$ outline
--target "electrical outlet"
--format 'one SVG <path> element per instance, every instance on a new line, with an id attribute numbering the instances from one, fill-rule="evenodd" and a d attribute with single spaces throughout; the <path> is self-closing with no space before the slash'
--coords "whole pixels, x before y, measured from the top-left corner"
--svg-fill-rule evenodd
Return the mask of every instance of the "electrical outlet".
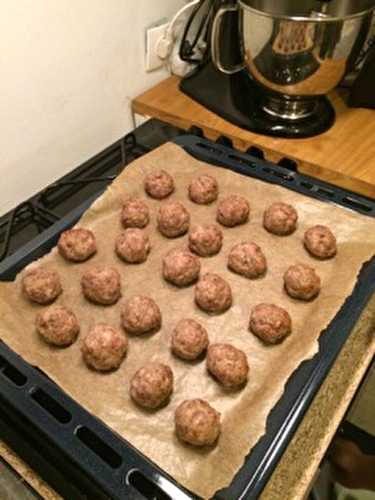
<path id="1" fill-rule="evenodd" d="M 164 36 L 169 25 L 169 23 L 164 19 L 157 24 L 150 27 L 146 30 L 146 51 L 145 68 L 147 72 L 151 72 L 157 70 L 163 66 L 165 61 L 158 56 L 157 49 L 158 43 L 160 39 Z"/>

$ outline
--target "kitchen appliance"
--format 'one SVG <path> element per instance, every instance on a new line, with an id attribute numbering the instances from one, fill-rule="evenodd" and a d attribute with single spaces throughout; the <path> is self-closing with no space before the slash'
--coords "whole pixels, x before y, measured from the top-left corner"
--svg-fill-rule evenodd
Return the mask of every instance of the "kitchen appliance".
<path id="1" fill-rule="evenodd" d="M 187 94 L 233 123 L 257 133 L 285 137 L 308 137 L 324 132 L 333 125 L 335 117 L 334 109 L 325 95 L 336 86 L 353 66 L 360 51 L 368 36 L 375 0 L 332 0 L 328 1 L 308 0 L 301 1 L 283 0 L 277 1 L 267 0 L 201 1 L 199 8 L 207 11 L 203 40 L 206 44 L 206 55 L 195 70 L 182 81 L 180 87 Z M 191 48 L 194 22 L 190 22 L 181 43 L 181 57 L 188 61 Z"/>
<path id="2" fill-rule="evenodd" d="M 362 107 L 375 109 L 375 42 L 370 49 L 369 53 L 361 70 L 353 85 L 348 103 L 352 107 Z"/>
<path id="3" fill-rule="evenodd" d="M 31 366 L 0 341 L 0 439 L 4 440 L 64 496 L 71 499 L 102 498 L 145 500 L 191 499 L 195 496 L 184 490 L 167 475 L 69 397 L 39 370 Z M 0 219 L 0 245 L 5 246 L 7 255 L 0 263 L 0 280 L 10 280 L 30 262 L 48 252 L 55 244 L 61 232 L 74 225 L 91 203 L 103 192 L 103 188 L 119 174 L 127 163 L 170 139 L 197 159 L 249 176 L 279 185 L 325 202 L 333 202 L 375 218 L 375 201 L 300 174 L 294 171 L 222 145 L 229 142 L 223 137 L 217 144 L 198 136 L 188 135 L 157 121 L 150 121 L 141 127 Z M 315 357 L 301 365 L 287 383 L 284 394 L 268 417 L 266 433 L 251 452 L 230 486 L 216 495 L 215 499 L 258 498 L 288 443 L 359 317 L 375 290 L 375 259 L 363 266 L 355 289 L 335 318 L 319 338 L 320 350 Z"/>

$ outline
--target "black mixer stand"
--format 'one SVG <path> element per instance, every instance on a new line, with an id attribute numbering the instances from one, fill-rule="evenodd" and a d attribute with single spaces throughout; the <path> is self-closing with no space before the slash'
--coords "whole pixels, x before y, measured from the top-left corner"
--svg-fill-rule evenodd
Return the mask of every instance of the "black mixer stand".
<path id="1" fill-rule="evenodd" d="M 230 122 L 240 127 L 259 134 L 288 138 L 302 138 L 314 136 L 323 133 L 331 127 L 335 120 L 335 112 L 329 100 L 324 96 L 315 98 L 315 111 L 306 118 L 294 121 L 280 119 L 265 112 L 262 107 L 265 97 L 265 91 L 254 82 L 245 70 L 231 75 L 225 74 L 216 69 L 213 63 L 209 61 L 182 80 L 180 84 L 180 89 L 189 96 L 204 106 Z"/>

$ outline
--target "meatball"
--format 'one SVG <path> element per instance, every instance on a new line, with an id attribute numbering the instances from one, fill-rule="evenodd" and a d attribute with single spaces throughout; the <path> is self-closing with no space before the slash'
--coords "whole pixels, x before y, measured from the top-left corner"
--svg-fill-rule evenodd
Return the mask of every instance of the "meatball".
<path id="1" fill-rule="evenodd" d="M 218 314 L 223 312 L 230 308 L 232 304 L 232 292 L 228 283 L 222 278 L 216 274 L 212 273 L 207 273 L 199 281 L 195 288 L 195 301 L 200 308 L 206 312 Z"/>
<path id="2" fill-rule="evenodd" d="M 199 258 L 187 250 L 182 248 L 183 249 L 173 249 L 167 253 L 163 260 L 163 275 L 164 279 L 177 286 L 188 286 L 197 280 L 199 276 L 201 267 Z"/>
<path id="3" fill-rule="evenodd" d="M 244 197 L 237 195 L 230 195 L 225 198 L 221 200 L 218 206 L 217 213 L 217 221 L 221 224 L 228 227 L 233 227 L 247 222 L 249 218 L 250 211 L 250 207 L 248 201 Z"/>
<path id="4" fill-rule="evenodd" d="M 261 249 L 257 244 L 253 243 L 241 242 L 243 243 L 236 244 L 231 250 L 228 257 L 228 268 L 238 274 L 245 276 L 246 278 L 253 279 L 260 277 L 267 271 L 267 264 L 266 259 Z"/>
<path id="5" fill-rule="evenodd" d="M 192 180 L 189 186 L 189 196 L 192 201 L 198 204 L 206 205 L 211 203 L 217 199 L 218 195 L 218 185 L 217 180 L 213 177 L 209 175 L 202 175 Z"/>
<path id="6" fill-rule="evenodd" d="M 149 239 L 146 233 L 140 229 L 136 228 L 129 228 L 119 235 L 115 244 L 115 249 L 118 256 L 125 261 L 129 263 L 141 263 L 146 261 L 151 248 Z"/>
<path id="7" fill-rule="evenodd" d="M 304 244 L 306 249 L 314 256 L 321 259 L 327 259 L 331 258 L 335 256 L 337 252 L 337 247 L 336 238 L 328 227 L 321 225 L 317 225 L 307 230 L 304 235 Z"/>
<path id="8" fill-rule="evenodd" d="M 190 250 L 199 255 L 203 257 L 211 256 L 219 253 L 222 247 L 223 239 L 223 234 L 220 228 L 215 224 L 203 224 L 201 225 L 196 225 L 192 227 L 189 233 L 189 246 Z"/>
<path id="9" fill-rule="evenodd" d="M 183 204 L 175 200 L 174 202 L 170 202 L 161 207 L 158 213 L 157 220 L 159 231 L 165 236 L 169 238 L 174 238 L 183 235 L 188 231 L 190 222 L 190 216 Z"/>
<path id="10" fill-rule="evenodd" d="M 123 328 L 128 332 L 137 335 L 146 333 L 158 330 L 161 326 L 162 319 L 160 310 L 156 303 L 151 298 L 144 296 L 135 296 L 121 305 L 121 317 Z"/>
<path id="11" fill-rule="evenodd" d="M 249 367 L 246 354 L 242 351 L 229 344 L 213 344 L 209 346 L 207 356 L 207 369 L 221 385 L 227 388 L 238 388 L 242 386 L 247 382 L 249 370 Z"/>
<path id="12" fill-rule="evenodd" d="M 304 300 L 310 300 L 314 298 L 320 293 L 321 283 L 320 277 L 316 273 L 314 269 L 307 265 L 301 264 L 290 266 L 284 275 L 284 281 L 286 290 L 289 295 L 294 298 Z"/>
<path id="13" fill-rule="evenodd" d="M 172 352 L 177 356 L 185 360 L 195 360 L 207 349 L 209 342 L 207 331 L 200 323 L 192 319 L 182 319 L 177 324 L 173 332 L 171 346 Z"/>
<path id="14" fill-rule="evenodd" d="M 157 199 L 163 199 L 169 196 L 173 192 L 175 188 L 174 183 L 172 176 L 163 170 L 160 170 L 153 172 L 146 176 L 144 184 L 145 190 L 150 197 Z"/>
<path id="15" fill-rule="evenodd" d="M 273 204 L 265 210 L 263 220 L 263 224 L 265 229 L 269 232 L 276 235 L 280 236 L 284 236 L 292 234 L 296 229 L 297 225 L 298 217 L 297 211 L 290 205 L 282 202 L 278 202 Z"/>
<path id="16" fill-rule="evenodd" d="M 117 270 L 111 267 L 101 266 L 95 266 L 85 271 L 81 279 L 81 285 L 84 296 L 90 301 L 96 304 L 109 305 L 116 303 L 121 295 L 121 280 L 120 275 Z"/>
<path id="17" fill-rule="evenodd" d="M 80 228 L 64 231 L 61 235 L 58 242 L 58 248 L 59 252 L 66 260 L 74 262 L 82 262 L 88 259 L 97 252 L 95 234 L 88 229 Z"/>
<path id="18" fill-rule="evenodd" d="M 126 201 L 123 205 L 121 213 L 121 222 L 124 228 L 145 228 L 148 224 L 150 219 L 149 214 L 149 210 L 146 204 L 142 200 L 134 198 Z"/>
<path id="19" fill-rule="evenodd" d="M 195 446 L 206 446 L 213 445 L 217 440 L 221 431 L 220 414 L 204 400 L 200 399 L 194 399 L 192 400 L 186 400 L 179 405 L 175 412 L 175 429 L 177 437 L 182 441 Z"/>
<path id="20" fill-rule="evenodd" d="M 43 305 L 51 303 L 62 293 L 62 288 L 59 276 L 57 272 L 41 267 L 36 267 L 25 272 L 22 281 L 22 289 L 25 296 L 31 301 Z"/>
<path id="21" fill-rule="evenodd" d="M 63 347 L 68 346 L 75 342 L 80 331 L 80 327 L 77 319 L 74 313 L 69 309 L 62 306 L 53 306 L 38 313 L 36 317 L 36 330 L 47 343 L 57 346 Z"/>
<path id="22" fill-rule="evenodd" d="M 136 403 L 145 408 L 150 409 L 155 409 L 160 407 L 166 403 L 173 391 L 173 372 L 169 366 L 159 363 L 150 363 L 137 371 L 130 381 L 130 396 Z"/>
<path id="23" fill-rule="evenodd" d="M 91 328 L 82 343 L 81 350 L 83 357 L 87 365 L 99 371 L 107 371 L 115 369 L 120 366 L 126 354 L 128 345 L 128 341 L 125 335 L 117 329 L 105 324 L 98 324 Z"/>
<path id="24" fill-rule="evenodd" d="M 253 308 L 250 318 L 250 330 L 258 337 L 265 342 L 271 344 L 275 344 L 283 340 L 286 336 L 290 334 L 292 329 L 292 322 L 289 313 L 284 309 L 272 304 L 259 304 Z"/>

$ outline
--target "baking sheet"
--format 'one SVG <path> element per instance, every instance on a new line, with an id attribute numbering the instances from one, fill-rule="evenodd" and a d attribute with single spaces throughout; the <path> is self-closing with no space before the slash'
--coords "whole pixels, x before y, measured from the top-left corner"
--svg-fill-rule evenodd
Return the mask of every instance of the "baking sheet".
<path id="1" fill-rule="evenodd" d="M 114 264 L 121 274 L 125 299 L 137 293 L 148 294 L 157 301 L 163 313 L 163 326 L 160 332 L 147 337 L 131 337 L 128 356 L 117 373 L 100 374 L 88 369 L 80 358 L 79 342 L 64 350 L 49 347 L 40 340 L 34 329 L 35 314 L 42 307 L 25 302 L 20 292 L 20 278 L 13 284 L 0 284 L 0 337 L 29 362 L 43 370 L 77 401 L 126 439 L 184 486 L 205 498 L 211 497 L 217 490 L 227 486 L 243 463 L 246 456 L 265 431 L 267 415 L 282 395 L 286 381 L 303 360 L 311 358 L 317 351 L 319 334 L 329 323 L 352 290 L 361 265 L 375 254 L 375 221 L 342 208 L 317 201 L 288 190 L 197 161 L 176 145 L 168 144 L 131 164 L 82 218 L 79 225 L 94 230 L 98 241 L 98 254 L 84 264 L 68 264 L 61 258 L 55 249 L 39 263 L 59 271 L 65 291 L 56 302 L 71 307 L 81 320 L 81 338 L 95 322 L 108 322 L 118 327 L 120 322 L 119 305 L 106 307 L 89 304 L 81 295 L 79 281 L 85 269 L 97 263 Z M 216 203 L 208 207 L 195 205 L 188 200 L 186 187 L 197 173 L 209 173 L 219 180 L 221 194 L 238 193 L 247 197 L 252 207 L 249 224 L 235 228 L 223 228 L 224 242 L 222 252 L 217 256 L 202 260 L 202 272 L 213 271 L 222 275 L 232 285 L 234 306 L 222 316 L 209 316 L 194 306 L 194 287 L 178 289 L 164 282 L 161 276 L 161 258 L 172 247 L 186 245 L 187 236 L 168 241 L 155 230 L 157 208 L 167 201 L 146 200 L 152 212 L 151 223 L 147 229 L 151 237 L 152 250 L 147 263 L 139 265 L 126 265 L 114 255 L 114 240 L 121 229 L 119 214 L 123 198 L 131 196 L 146 197 L 143 191 L 143 176 L 156 168 L 163 168 L 174 176 L 177 189 L 170 199 L 180 199 L 190 211 L 193 222 L 211 222 L 215 220 Z M 206 373 L 205 362 L 189 363 L 173 358 L 169 350 L 171 331 L 181 317 L 193 317 L 206 326 L 211 341 L 232 343 L 247 353 L 251 369 L 249 382 L 243 391 L 229 392 L 224 390 Z M 198 450 L 179 443 L 174 435 L 173 417 L 176 406 L 185 398 L 203 397 L 222 413 L 223 431 L 217 446 L 209 450 Z M 175 390 L 169 406 L 155 412 L 146 412 L 135 406 L 128 396 L 128 385 L 133 372 L 152 359 L 170 364 L 175 376 Z M 290 311 L 293 321 L 293 334 L 280 345 L 266 347 L 248 331 L 249 312 L 254 305 L 264 301 L 278 304 Z M 255 241 L 262 247 L 268 261 L 269 269 L 265 277 L 254 281 L 235 275 L 226 269 L 226 258 L 232 245 L 243 240 Z M 322 279 L 323 287 L 319 299 L 306 304 L 292 299 L 284 293 L 282 276 L 286 268 L 296 262 L 304 262 L 314 266 Z M 271 235 L 262 228 L 262 215 L 265 208 L 274 201 L 287 201 L 297 208 L 300 217 L 299 228 L 293 236 L 283 238 Z M 318 261 L 309 256 L 300 243 L 306 228 L 317 223 L 329 224 L 337 236 L 339 248 L 338 257 L 329 261 Z"/>

